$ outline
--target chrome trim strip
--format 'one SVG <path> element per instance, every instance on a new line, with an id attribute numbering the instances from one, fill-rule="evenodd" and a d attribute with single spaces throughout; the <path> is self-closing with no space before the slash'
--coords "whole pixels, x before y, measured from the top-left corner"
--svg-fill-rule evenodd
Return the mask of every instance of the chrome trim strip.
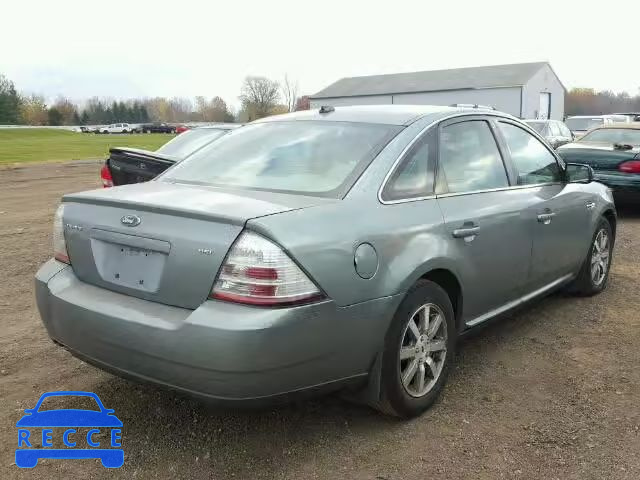
<path id="1" fill-rule="evenodd" d="M 564 283 L 575 276 L 572 274 L 568 274 L 534 291 L 491 311 L 465 323 L 467 327 L 473 327 L 487 320 L 507 311 L 532 299 Z"/>
<path id="2" fill-rule="evenodd" d="M 387 173 L 378 191 L 377 196 L 380 203 L 384 205 L 390 205 L 424 200 L 428 200 L 440 197 L 454 196 L 505 190 L 527 188 L 551 185 L 561 184 L 561 182 L 544 183 L 533 185 L 520 186 L 520 185 L 468 192 L 454 193 L 436 195 L 435 193 L 427 196 L 393 200 L 383 200 L 382 193 L 389 179 L 396 169 L 407 153 L 426 131 L 438 124 L 449 119 L 467 116 L 491 116 L 498 117 L 517 122 L 518 126 L 522 127 L 542 142 L 547 149 L 557 160 L 560 159 L 562 167 L 564 163 L 559 155 L 548 147 L 546 141 L 534 130 L 527 124 L 513 116 L 503 112 L 485 111 L 480 111 L 455 113 L 438 119 L 423 128 L 416 135 L 401 152 Z"/>
<path id="3" fill-rule="evenodd" d="M 560 185 L 562 184 L 559 182 L 551 182 L 547 183 L 543 183 L 528 185 L 520 185 L 490 189 L 480 190 L 465 192 L 458 192 L 442 194 L 437 194 L 436 197 L 439 198 L 443 198 L 475 194 L 505 191 L 516 190 L 521 190 L 531 188 L 536 188 L 545 186 Z"/>

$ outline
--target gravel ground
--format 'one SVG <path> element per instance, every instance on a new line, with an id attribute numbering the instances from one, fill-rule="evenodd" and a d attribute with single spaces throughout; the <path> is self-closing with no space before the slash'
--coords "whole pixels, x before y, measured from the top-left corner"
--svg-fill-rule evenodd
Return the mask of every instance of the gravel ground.
<path id="1" fill-rule="evenodd" d="M 406 423 L 386 418 L 368 409 L 330 397 L 276 409 L 257 411 L 221 411 L 152 387 L 133 384 L 86 365 L 50 342 L 39 320 L 33 293 L 33 274 L 51 254 L 51 219 L 61 193 L 98 187 L 98 165 L 94 163 L 34 165 L 0 170 L 0 412 L 0 478 L 154 478 L 427 479 L 639 479 L 640 475 L 640 300 L 638 289 L 640 271 L 640 210 L 621 211 L 614 266 L 608 290 L 594 298 L 573 298 L 558 293 L 488 327 L 461 343 L 457 362 L 441 400 L 422 417 Z M 13 465 L 17 436 L 16 422 L 24 409 L 32 407 L 42 392 L 54 390 L 84 390 L 96 392 L 123 422 L 124 467 L 117 471 L 104 469 L 97 460 L 42 460 L 34 470 L 24 471 Z"/>

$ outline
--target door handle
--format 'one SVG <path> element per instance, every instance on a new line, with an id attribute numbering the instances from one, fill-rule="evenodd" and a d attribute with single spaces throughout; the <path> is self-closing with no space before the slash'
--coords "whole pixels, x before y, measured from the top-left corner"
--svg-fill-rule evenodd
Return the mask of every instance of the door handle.
<path id="1" fill-rule="evenodd" d="M 589 210 L 591 210 L 595 208 L 595 202 L 589 202 L 586 204 L 586 208 Z"/>
<path id="2" fill-rule="evenodd" d="M 454 238 L 463 238 L 474 237 L 478 234 L 480 230 L 480 226 L 476 226 L 472 227 L 467 227 L 453 230 L 452 234 Z"/>
<path id="3" fill-rule="evenodd" d="M 552 212 L 550 213 L 539 214 L 537 217 L 538 222 L 543 224 L 546 225 L 550 224 L 553 218 L 556 214 Z"/>

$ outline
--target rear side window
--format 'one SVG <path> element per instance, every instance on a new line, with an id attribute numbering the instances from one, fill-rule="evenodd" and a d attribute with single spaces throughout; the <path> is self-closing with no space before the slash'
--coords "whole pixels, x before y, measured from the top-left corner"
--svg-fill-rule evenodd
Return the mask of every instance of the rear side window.
<path id="1" fill-rule="evenodd" d="M 561 134 L 560 130 L 558 126 L 555 122 L 550 122 L 549 125 L 550 131 L 552 136 L 560 136 Z"/>
<path id="2" fill-rule="evenodd" d="M 382 194 L 383 200 L 390 201 L 423 197 L 432 193 L 433 187 L 433 177 L 429 172 L 429 163 L 433 156 L 435 144 L 433 131 L 431 131 L 414 144 L 407 154 L 393 173 L 387 182 Z"/>
<path id="3" fill-rule="evenodd" d="M 439 177 L 447 183 L 449 193 L 458 193 L 506 187 L 509 185 L 503 161 L 493 135 L 486 121 L 477 120 L 458 123 L 444 127 L 441 131 L 439 165 Z"/>
<path id="4" fill-rule="evenodd" d="M 532 185 L 544 183 L 551 183 L 560 181 L 560 171 L 556 159 L 542 143 L 532 135 L 523 129 L 509 123 L 499 122 L 499 127 L 504 136 L 511 155 L 512 160 L 517 171 L 517 185 Z"/>
<path id="5" fill-rule="evenodd" d="M 571 138 L 571 133 L 567 126 L 563 123 L 560 122 L 559 125 L 562 135 L 562 136 Z"/>

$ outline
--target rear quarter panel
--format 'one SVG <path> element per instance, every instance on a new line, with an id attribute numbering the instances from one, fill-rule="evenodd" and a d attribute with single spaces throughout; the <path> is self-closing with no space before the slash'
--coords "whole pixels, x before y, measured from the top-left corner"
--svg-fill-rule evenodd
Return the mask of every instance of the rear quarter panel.
<path id="1" fill-rule="evenodd" d="M 447 258 L 442 214 L 434 199 L 391 205 L 383 205 L 377 202 L 344 201 L 340 203 L 293 211 L 249 221 L 247 226 L 273 239 L 285 248 L 324 291 L 331 298 L 341 307 L 380 297 L 389 296 L 406 291 L 423 273 L 436 268 L 446 268 L 454 270 L 453 261 Z M 374 276 L 368 279 L 361 278 L 356 271 L 354 260 L 356 248 L 363 243 L 369 243 L 377 251 L 378 267 Z"/>

